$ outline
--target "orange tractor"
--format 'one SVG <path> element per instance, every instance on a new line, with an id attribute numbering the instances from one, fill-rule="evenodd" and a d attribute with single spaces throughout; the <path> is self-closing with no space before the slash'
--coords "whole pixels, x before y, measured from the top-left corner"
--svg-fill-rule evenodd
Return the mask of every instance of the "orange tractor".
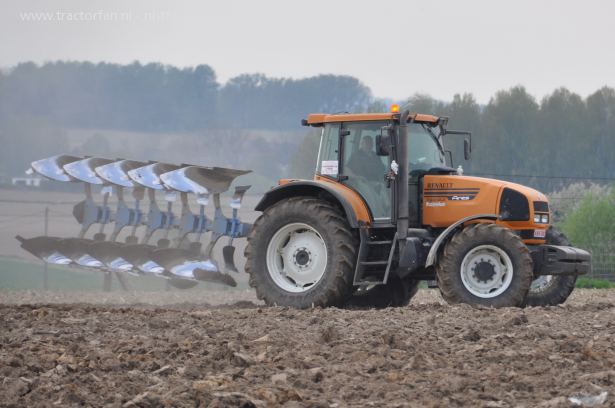
<path id="1" fill-rule="evenodd" d="M 392 109 L 392 113 L 356 114 L 311 114 L 302 124 L 322 129 L 314 180 L 284 179 L 263 197 L 255 209 L 262 212 L 248 236 L 246 271 L 259 298 L 269 304 L 303 308 L 351 303 L 374 306 L 400 306 L 408 304 L 421 281 L 435 282 L 447 302 L 477 304 L 495 307 L 559 304 L 566 300 L 574 288 L 576 277 L 589 271 L 592 259 L 588 252 L 570 246 L 565 237 L 551 226 L 548 201 L 546 195 L 525 186 L 493 179 L 463 176 L 463 171 L 448 166 L 443 141 L 447 135 L 464 135 L 464 156 L 467 161 L 471 153 L 471 133 L 447 130 L 447 118 L 413 113 L 407 110 Z"/>

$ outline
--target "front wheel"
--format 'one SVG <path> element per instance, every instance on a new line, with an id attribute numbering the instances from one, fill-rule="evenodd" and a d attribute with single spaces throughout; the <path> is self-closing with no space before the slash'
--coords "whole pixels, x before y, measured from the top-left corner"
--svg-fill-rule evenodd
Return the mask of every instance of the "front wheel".
<path id="1" fill-rule="evenodd" d="M 245 269 L 250 276 L 249 284 L 256 289 L 257 296 L 267 304 L 300 308 L 341 305 L 351 296 L 357 245 L 355 235 L 340 211 L 328 202 L 310 197 L 294 197 L 277 203 L 266 209 L 256 222 L 248 238 L 248 244 L 245 251 L 246 263 Z"/>
<path id="2" fill-rule="evenodd" d="M 508 229 L 494 224 L 473 224 L 456 233 L 446 245 L 436 268 L 438 286 L 444 299 L 450 303 L 465 303 L 496 307 L 520 306 L 524 300 L 533 278 L 533 265 L 529 251 L 520 238 Z"/>

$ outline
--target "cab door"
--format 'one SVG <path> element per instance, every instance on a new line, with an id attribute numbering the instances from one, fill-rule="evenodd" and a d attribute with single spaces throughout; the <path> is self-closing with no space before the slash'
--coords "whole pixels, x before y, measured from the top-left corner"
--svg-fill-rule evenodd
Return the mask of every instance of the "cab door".
<path id="1" fill-rule="evenodd" d="M 385 177 L 390 165 L 390 158 L 386 156 L 377 156 L 376 151 L 376 136 L 380 135 L 382 127 L 389 123 L 383 121 L 362 121 L 358 122 L 346 122 L 341 124 L 340 129 L 340 181 L 360 194 L 367 204 L 371 212 L 375 223 L 391 223 L 391 213 L 392 189 L 386 187 Z"/>
<path id="2" fill-rule="evenodd" d="M 393 189 L 387 187 L 385 177 L 390 165 L 390 157 L 376 155 L 376 136 L 380 135 L 382 127 L 390 124 L 385 121 L 363 121 L 359 122 L 328 123 L 324 126 L 320 144 L 316 172 L 319 176 L 333 179 L 352 189 L 360 195 L 370 209 L 373 221 L 377 224 L 390 225 L 392 217 L 392 201 Z"/>

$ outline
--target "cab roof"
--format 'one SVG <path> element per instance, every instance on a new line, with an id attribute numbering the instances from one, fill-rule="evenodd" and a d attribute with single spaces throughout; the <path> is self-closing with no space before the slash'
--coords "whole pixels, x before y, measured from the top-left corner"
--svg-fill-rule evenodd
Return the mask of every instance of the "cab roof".
<path id="1" fill-rule="evenodd" d="M 322 125 L 325 123 L 339 122 L 362 121 L 399 120 L 400 113 L 367 113 L 351 114 L 347 113 L 337 114 L 332 114 L 316 113 L 314 114 L 309 114 L 307 120 L 302 121 L 305 126 L 317 126 Z M 436 116 L 426 114 L 414 113 L 409 114 L 409 119 L 417 122 L 438 124 L 440 118 Z"/>

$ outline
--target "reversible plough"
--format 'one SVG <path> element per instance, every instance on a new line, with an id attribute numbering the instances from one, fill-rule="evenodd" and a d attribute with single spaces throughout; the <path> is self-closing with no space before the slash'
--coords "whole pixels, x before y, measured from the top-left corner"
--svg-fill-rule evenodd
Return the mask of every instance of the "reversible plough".
<path id="1" fill-rule="evenodd" d="M 96 157 L 80 157 L 69 155 L 58 155 L 33 162 L 28 172 L 39 174 L 51 180 L 84 183 L 85 199 L 73 207 L 73 214 L 81 227 L 77 238 L 42 236 L 27 239 L 17 236 L 22 248 L 47 263 L 97 269 L 106 272 L 106 288 L 109 289 L 111 276 L 115 276 L 124 285 L 120 272 L 141 275 L 153 275 L 165 278 L 175 287 L 188 288 L 204 281 L 236 286 L 236 282 L 230 272 L 237 272 L 234 260 L 234 240 L 247 235 L 252 226 L 240 220 L 238 213 L 244 195 L 251 186 L 236 186 L 230 203 L 233 215 L 226 217 L 221 206 L 221 194 L 229 190 L 234 179 L 251 171 L 216 167 L 206 167 L 183 164 L 179 165 L 157 162 L 143 162 L 123 159 L 113 160 Z M 213 257 L 214 245 L 223 237 L 229 238 L 223 249 L 223 267 Z M 206 217 L 205 210 L 211 197 L 215 210 L 213 219 Z M 124 198 L 125 190 L 131 190 L 135 205 L 129 205 Z M 160 208 L 157 201 L 157 193 L 163 193 L 167 208 Z M 176 214 L 173 210 L 178 195 L 181 206 L 180 214 Z M 101 199 L 97 203 L 93 190 L 96 186 L 100 191 Z M 146 195 L 150 205 L 146 212 L 141 208 Z M 129 234 L 120 242 L 120 232 L 129 227 Z M 192 212 L 190 200 L 195 200 L 199 212 Z M 203 250 L 202 237 L 209 234 L 209 240 Z M 85 237 L 96 225 L 96 230 L 89 239 Z M 155 232 L 163 237 L 152 243 Z M 109 202 L 113 195 L 116 203 L 113 209 Z M 109 224 L 113 230 L 108 234 L 104 231 Z M 142 237 L 137 236 L 139 228 L 143 229 Z"/>

